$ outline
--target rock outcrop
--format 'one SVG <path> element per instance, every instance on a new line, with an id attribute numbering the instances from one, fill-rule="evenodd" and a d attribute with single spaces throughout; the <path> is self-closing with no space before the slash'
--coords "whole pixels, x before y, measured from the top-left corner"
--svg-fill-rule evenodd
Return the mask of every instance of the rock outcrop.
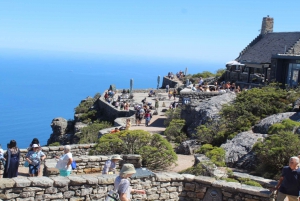
<path id="1" fill-rule="evenodd" d="M 248 132 L 243 132 L 238 134 L 231 140 L 226 140 L 228 141 L 220 146 L 226 151 L 225 157 L 225 161 L 228 167 L 234 167 L 239 168 L 246 169 L 250 170 L 254 168 L 255 162 L 255 156 L 253 152 L 252 151 L 253 146 L 259 139 L 263 139 L 269 135 L 265 134 L 262 134 L 254 133 L 247 131 Z"/>
<path id="2" fill-rule="evenodd" d="M 52 120 L 51 125 L 52 131 L 53 131 L 49 138 L 47 143 L 48 145 L 55 142 L 59 142 L 61 144 L 68 144 L 72 143 L 73 131 L 73 121 L 68 121 L 65 119 L 61 117 L 57 117 Z"/>
<path id="3" fill-rule="evenodd" d="M 258 133 L 266 134 L 271 126 L 276 123 L 279 123 L 286 119 L 290 119 L 296 121 L 300 121 L 300 113 L 294 112 L 289 112 L 285 113 L 281 113 L 272 115 L 263 119 L 257 124 L 253 127 L 253 132 Z"/>
<path id="4" fill-rule="evenodd" d="M 206 124 L 205 123 L 210 120 L 215 121 L 216 121 L 220 118 L 219 113 L 222 108 L 222 105 L 227 104 L 231 102 L 236 98 L 236 94 L 234 93 L 224 93 L 226 94 L 218 95 L 206 100 L 199 100 L 194 102 L 192 106 L 193 107 L 194 105 L 195 109 L 189 110 L 183 110 L 182 113 L 182 118 L 186 119 L 188 123 L 192 118 L 192 122 L 188 125 L 188 134 L 190 135 L 194 133 L 196 128 L 200 125 Z"/>
<path id="5" fill-rule="evenodd" d="M 189 141 L 185 141 L 180 144 L 176 149 L 176 153 L 178 154 L 189 155 L 194 154 L 196 150 L 198 150 L 201 146 L 198 141 L 194 140 L 187 140 Z"/>

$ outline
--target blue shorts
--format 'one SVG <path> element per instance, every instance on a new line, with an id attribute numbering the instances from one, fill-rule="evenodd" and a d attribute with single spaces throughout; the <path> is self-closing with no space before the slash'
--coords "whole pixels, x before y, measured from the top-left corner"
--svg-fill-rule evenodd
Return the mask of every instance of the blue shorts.
<path id="1" fill-rule="evenodd" d="M 37 175 L 40 167 L 40 164 L 36 165 L 36 166 L 29 164 L 29 174 L 32 174 Z"/>

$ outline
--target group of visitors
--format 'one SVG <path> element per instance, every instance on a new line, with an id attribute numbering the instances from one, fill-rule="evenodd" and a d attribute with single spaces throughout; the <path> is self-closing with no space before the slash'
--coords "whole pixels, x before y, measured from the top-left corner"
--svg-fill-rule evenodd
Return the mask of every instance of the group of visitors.
<path id="1" fill-rule="evenodd" d="M 225 82 L 221 82 L 219 85 L 218 82 L 215 82 L 214 85 L 208 85 L 206 81 L 205 83 L 201 77 L 197 87 L 195 84 L 192 87 L 192 91 L 199 92 L 215 92 L 226 93 L 228 92 L 239 93 L 242 91 L 240 87 L 241 86 L 237 86 L 235 83 Z M 247 87 L 244 87 L 243 90 L 247 90 Z"/>
<path id="2" fill-rule="evenodd" d="M 143 106 L 137 105 L 135 108 L 135 118 L 136 122 L 135 122 L 138 127 L 141 123 L 144 118 L 145 120 L 145 126 L 149 126 L 149 124 L 151 120 L 152 116 L 151 109 L 150 109 L 149 105 L 145 99 L 141 102 L 143 102 Z"/>
<path id="3" fill-rule="evenodd" d="M 109 91 L 105 92 L 104 98 L 108 103 L 113 105 L 116 108 L 122 110 L 124 110 L 128 111 L 129 109 L 130 104 L 129 103 L 127 100 L 123 100 L 122 102 L 121 98 L 122 99 L 121 95 L 116 96 L 114 91 L 108 90 Z M 129 95 L 127 94 L 126 93 L 126 97 L 129 98 Z"/>
<path id="4" fill-rule="evenodd" d="M 175 88 L 173 91 L 169 90 L 168 95 L 170 101 L 173 96 L 174 100 L 176 99 L 177 91 Z"/>
<path id="5" fill-rule="evenodd" d="M 168 77 L 169 79 L 173 79 L 174 78 L 174 74 L 172 72 L 168 72 Z"/>
<path id="6" fill-rule="evenodd" d="M 17 142 L 15 140 L 11 140 L 9 144 L 7 144 L 7 150 L 3 155 L 3 149 L 0 155 L 0 158 L 4 166 L 3 178 L 12 178 L 18 176 L 18 172 L 20 161 L 21 156 L 20 154 L 20 150 L 17 146 Z M 30 177 L 36 177 L 40 175 L 40 169 L 42 161 L 46 160 L 46 156 L 43 152 L 38 139 L 34 138 L 27 149 L 28 151 L 25 157 L 25 161 L 24 166 L 28 168 L 28 172 Z M 57 168 L 59 169 L 62 176 L 66 176 L 70 174 L 71 166 L 69 165 L 73 162 L 72 155 L 70 152 L 70 146 L 66 145 L 64 148 L 64 155 L 61 157 L 57 156 L 58 162 Z M 63 173 L 65 171 L 69 171 L 69 174 Z"/>

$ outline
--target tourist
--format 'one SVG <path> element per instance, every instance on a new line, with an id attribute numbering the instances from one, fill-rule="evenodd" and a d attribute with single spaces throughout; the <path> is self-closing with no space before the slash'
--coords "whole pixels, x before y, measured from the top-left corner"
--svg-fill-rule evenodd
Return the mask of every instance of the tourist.
<path id="1" fill-rule="evenodd" d="M 174 89 L 173 93 L 174 101 L 176 98 L 176 93 L 177 95 L 176 89 Z"/>
<path id="2" fill-rule="evenodd" d="M 116 164 L 121 160 L 123 159 L 119 156 L 121 155 L 114 155 L 110 158 L 112 159 L 106 161 L 104 166 L 103 169 L 102 174 L 115 174 L 116 172 L 115 173 L 116 169 Z"/>
<path id="3" fill-rule="evenodd" d="M 152 115 L 150 111 L 151 110 L 147 110 L 145 114 L 145 126 L 149 126 L 149 125 Z"/>
<path id="4" fill-rule="evenodd" d="M 41 149 L 40 144 L 40 143 L 38 139 L 37 138 L 33 138 L 33 140 L 32 141 L 27 149 L 28 151 L 33 150 L 32 145 L 35 144 L 39 145 L 39 146 Z"/>
<path id="5" fill-rule="evenodd" d="M 64 155 L 60 156 L 62 157 L 56 156 L 56 157 L 58 160 L 56 166 L 57 169 L 59 169 L 60 175 L 61 176 L 69 176 L 71 174 L 72 168 L 71 163 L 72 165 L 73 160 L 72 153 L 70 153 L 71 149 L 70 145 L 65 145 L 64 148 Z"/>
<path id="6" fill-rule="evenodd" d="M 138 107 L 135 114 L 136 121 L 136 125 L 139 126 L 139 124 L 140 124 L 144 114 L 143 110 L 144 111 L 141 107 Z"/>
<path id="7" fill-rule="evenodd" d="M 126 126 L 125 130 L 129 130 L 131 126 L 131 123 L 130 119 L 127 119 L 126 122 Z"/>
<path id="8" fill-rule="evenodd" d="M 4 157 L 4 151 L 1 147 L 0 150 L 0 161 L 5 168 L 6 159 Z"/>
<path id="9" fill-rule="evenodd" d="M 167 84 L 165 88 L 166 88 L 166 93 L 170 92 L 169 91 L 169 87 L 170 88 L 168 84 Z"/>
<path id="10" fill-rule="evenodd" d="M 146 194 L 145 190 L 142 190 L 132 189 L 130 185 L 130 181 L 127 179 L 130 178 L 135 172 L 136 174 L 136 171 L 133 165 L 134 164 L 124 164 L 121 169 L 118 177 L 116 177 L 114 184 L 114 188 L 117 192 L 121 201 L 130 201 L 131 199 L 131 195 L 129 194 L 136 194 L 134 193 L 142 194 Z"/>
<path id="11" fill-rule="evenodd" d="M 119 128 L 116 127 L 115 129 L 110 132 L 111 133 L 115 133 L 120 132 Z"/>
<path id="12" fill-rule="evenodd" d="M 290 158 L 288 166 L 284 166 L 282 170 L 281 176 L 275 188 L 276 192 L 277 190 L 278 192 L 276 201 L 284 201 L 286 197 L 287 198 L 291 201 L 298 201 L 299 191 L 299 185 L 298 181 L 300 177 L 300 169 L 298 169 L 299 159 L 299 158 L 295 156 Z"/>
<path id="13" fill-rule="evenodd" d="M 200 87 L 202 85 L 204 81 L 202 77 L 200 77 L 199 83 L 198 83 Z"/>
<path id="14" fill-rule="evenodd" d="M 157 111 L 159 107 L 159 100 L 157 98 L 155 101 L 155 110 Z"/>
<path id="15" fill-rule="evenodd" d="M 129 103 L 126 101 L 124 105 L 124 110 L 128 111 L 129 109 Z"/>
<path id="16" fill-rule="evenodd" d="M 7 146 L 7 150 L 4 156 L 6 162 L 4 168 L 3 178 L 10 178 L 17 177 L 18 175 L 18 170 L 20 158 L 20 151 L 15 140 L 11 140 L 9 144 Z"/>
<path id="17" fill-rule="evenodd" d="M 46 158 L 46 155 L 40 150 L 40 146 L 37 144 L 33 144 L 32 146 L 32 150 L 28 151 L 28 152 L 25 157 L 25 159 L 29 164 L 29 173 L 30 177 L 38 176 L 41 162 L 42 161 Z"/>
<path id="18" fill-rule="evenodd" d="M 169 99 L 170 100 L 172 96 L 172 91 L 169 91 L 168 95 Z"/>

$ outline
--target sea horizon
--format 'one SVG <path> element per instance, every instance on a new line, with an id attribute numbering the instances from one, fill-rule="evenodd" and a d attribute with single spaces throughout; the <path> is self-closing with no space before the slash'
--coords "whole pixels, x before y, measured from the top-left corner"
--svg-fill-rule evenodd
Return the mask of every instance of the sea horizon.
<path id="1" fill-rule="evenodd" d="M 115 85 L 117 89 L 129 89 L 130 85 L 130 79 L 134 80 L 133 89 L 148 89 L 157 87 L 157 77 L 161 76 L 160 87 L 162 84 L 162 78 L 170 72 L 175 73 L 179 71 L 183 71 L 188 67 L 188 74 L 193 74 L 208 71 L 215 73 L 218 69 L 225 68 L 225 62 L 213 62 L 189 61 L 185 59 L 177 60 L 143 57 L 105 55 L 99 56 L 95 55 L 89 56 L 83 55 L 81 57 L 76 54 L 61 55 L 47 54 L 47 52 L 34 53 L 34 51 L 30 52 L 15 51 L 6 51 L 0 50 L 0 68 L 1 72 L 0 79 L 0 97 L 2 101 L 0 105 L 1 112 L 0 117 L 0 129 L 2 133 L 2 139 L 0 143 L 3 149 L 6 149 L 6 145 L 12 139 L 16 139 L 19 148 L 27 148 L 33 138 L 38 138 L 41 145 L 45 145 L 52 132 L 50 125 L 52 120 L 57 117 L 62 117 L 68 120 L 74 118 L 74 109 L 80 102 L 88 96 L 93 96 L 97 93 L 102 94 L 111 84 Z"/>

